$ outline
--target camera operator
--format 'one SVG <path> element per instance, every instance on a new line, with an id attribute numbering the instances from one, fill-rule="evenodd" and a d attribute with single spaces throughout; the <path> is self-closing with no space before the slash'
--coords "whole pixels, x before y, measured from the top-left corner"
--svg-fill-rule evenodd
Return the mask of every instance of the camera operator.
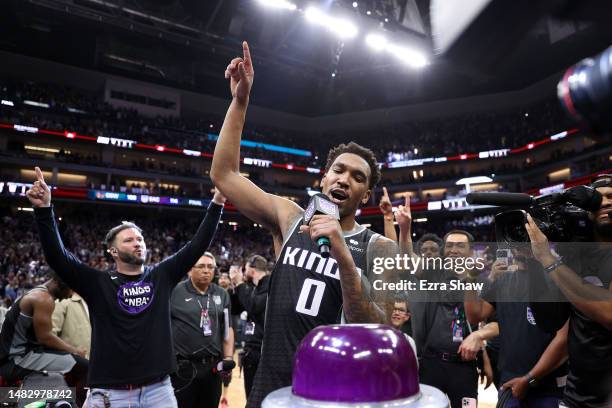
<path id="1" fill-rule="evenodd" d="M 602 196 L 600 208 L 591 215 L 594 226 L 594 240 L 597 244 L 581 255 L 580 275 L 552 253 L 548 240 L 529 215 L 525 227 L 529 236 L 534 257 L 542 266 L 570 304 L 532 304 L 536 319 L 552 321 L 554 316 L 557 328 L 563 319 L 569 317 L 568 352 L 570 369 L 563 402 L 570 408 L 597 408 L 610 407 L 612 384 L 612 253 L 608 245 L 612 240 L 612 175 L 605 175 L 598 178 L 592 185 Z"/>
<path id="2" fill-rule="evenodd" d="M 533 258 L 524 250 L 516 250 L 515 265 L 511 265 L 499 259 L 493 263 L 491 274 L 494 278 L 481 292 L 480 299 L 473 300 L 467 296 L 479 296 L 474 292 L 466 293 L 465 308 L 469 321 L 481 321 L 491 318 L 495 313 L 498 321 L 500 345 L 498 366 L 502 383 L 499 398 L 503 405 L 497 405 L 506 408 L 525 406 L 540 408 L 557 408 L 563 392 L 561 385 L 566 372 L 566 367 L 562 366 L 567 357 L 567 323 L 555 334 L 547 333 L 539 327 L 528 302 L 529 284 L 528 274 L 534 269 L 541 268 Z M 479 342 L 470 342 L 468 337 L 461 348 L 463 353 L 470 353 L 480 348 Z M 470 337 L 481 337 L 475 331 Z M 510 266 L 514 266 L 516 270 L 511 272 Z"/>

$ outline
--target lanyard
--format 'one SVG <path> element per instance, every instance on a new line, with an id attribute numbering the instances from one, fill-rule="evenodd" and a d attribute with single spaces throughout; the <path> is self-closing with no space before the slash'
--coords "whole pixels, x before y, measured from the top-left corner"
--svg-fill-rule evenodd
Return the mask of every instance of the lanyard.
<path id="1" fill-rule="evenodd" d="M 197 301 L 201 309 L 200 320 L 200 328 L 202 329 L 204 336 L 212 336 L 212 328 L 211 319 L 208 312 L 210 304 L 210 293 L 207 293 L 207 297 L 206 310 L 202 305 L 199 298 Z M 215 310 L 216 312 L 216 307 Z"/>
<path id="2" fill-rule="evenodd" d="M 199 304 L 202 313 L 206 312 L 208 315 L 210 295 L 207 292 L 206 296 L 207 298 L 206 304 L 206 308 L 205 310 L 201 303 L 199 298 L 198 300 L 197 298 L 197 303 Z"/>
<path id="3" fill-rule="evenodd" d="M 454 306 L 453 311 L 453 320 L 451 325 L 451 329 L 453 337 L 453 342 L 459 341 L 463 341 L 464 336 L 463 327 L 463 323 L 465 320 L 465 315 L 463 309 L 458 306 Z"/>

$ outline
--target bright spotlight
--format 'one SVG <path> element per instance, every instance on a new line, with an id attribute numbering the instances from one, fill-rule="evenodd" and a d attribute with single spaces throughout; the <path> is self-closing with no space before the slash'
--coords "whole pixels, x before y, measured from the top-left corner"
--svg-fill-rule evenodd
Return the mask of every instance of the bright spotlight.
<path id="1" fill-rule="evenodd" d="M 398 58 L 403 62 L 415 68 L 421 68 L 428 65 L 428 61 L 424 55 L 412 49 L 395 45 L 387 45 L 387 50 Z"/>
<path id="2" fill-rule="evenodd" d="M 277 8 L 291 10 L 296 10 L 297 6 L 294 4 L 286 0 L 258 0 L 259 3 L 265 6 L 273 8 Z"/>
<path id="3" fill-rule="evenodd" d="M 353 38 L 357 36 L 358 32 L 358 28 L 351 22 L 344 19 L 332 17 L 324 13 L 320 10 L 314 7 L 309 7 L 305 12 L 305 16 L 308 21 L 314 24 L 320 25 L 335 33 L 337 35 L 342 38 Z"/>
<path id="4" fill-rule="evenodd" d="M 312 23 L 321 23 L 322 19 L 326 19 L 328 17 L 318 9 L 314 7 L 309 7 L 305 12 L 305 16 L 308 21 Z"/>
<path id="5" fill-rule="evenodd" d="M 367 45 L 377 51 L 381 51 L 386 49 L 388 41 L 387 40 L 384 36 L 378 34 L 372 33 L 367 36 L 365 40 Z"/>
<path id="6" fill-rule="evenodd" d="M 358 33 L 358 29 L 354 24 L 347 20 L 341 19 L 332 19 L 334 20 L 328 28 L 334 32 L 342 38 L 352 38 L 356 37 Z"/>
<path id="7" fill-rule="evenodd" d="M 357 8 L 358 6 L 358 4 L 355 0 L 352 4 L 353 8 Z"/>

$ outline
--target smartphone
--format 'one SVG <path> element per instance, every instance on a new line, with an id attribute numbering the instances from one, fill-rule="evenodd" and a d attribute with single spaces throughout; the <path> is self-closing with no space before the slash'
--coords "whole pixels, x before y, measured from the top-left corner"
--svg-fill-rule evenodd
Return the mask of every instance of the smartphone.
<path id="1" fill-rule="evenodd" d="M 498 249 L 496 252 L 496 258 L 499 262 L 500 260 L 505 267 L 509 266 L 511 262 L 512 258 L 512 251 L 509 249 Z"/>
<path id="2" fill-rule="evenodd" d="M 463 398 L 462 399 L 462 408 L 477 408 L 477 400 L 473 398 L 469 398 L 465 397 Z"/>

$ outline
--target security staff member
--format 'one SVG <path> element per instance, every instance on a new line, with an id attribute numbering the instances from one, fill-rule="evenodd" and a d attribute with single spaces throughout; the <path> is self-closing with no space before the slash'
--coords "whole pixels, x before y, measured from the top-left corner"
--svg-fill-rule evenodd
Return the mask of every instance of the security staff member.
<path id="1" fill-rule="evenodd" d="M 231 375 L 231 371 L 226 373 L 218 372 L 217 365 L 224 360 L 232 361 L 234 337 L 230 321 L 230 298 L 226 291 L 212 282 L 216 266 L 215 257 L 206 251 L 189 272 L 189 278 L 177 285 L 172 294 L 171 301 L 171 317 L 175 352 L 177 357 L 178 370 L 171 378 L 179 408 L 218 408 L 221 391 L 221 375 Z"/>
<path id="2" fill-rule="evenodd" d="M 247 312 L 247 322 L 245 328 L 245 351 L 243 360 L 245 392 L 248 399 L 253 384 L 253 380 L 258 366 L 261 353 L 261 348 L 263 340 L 265 315 L 270 278 L 267 269 L 267 261 L 263 256 L 257 255 L 253 255 L 248 260 L 246 266 L 246 276 L 247 280 L 254 285 L 254 288 L 247 284 L 240 284 L 236 289 L 236 293 L 241 304 Z"/>

